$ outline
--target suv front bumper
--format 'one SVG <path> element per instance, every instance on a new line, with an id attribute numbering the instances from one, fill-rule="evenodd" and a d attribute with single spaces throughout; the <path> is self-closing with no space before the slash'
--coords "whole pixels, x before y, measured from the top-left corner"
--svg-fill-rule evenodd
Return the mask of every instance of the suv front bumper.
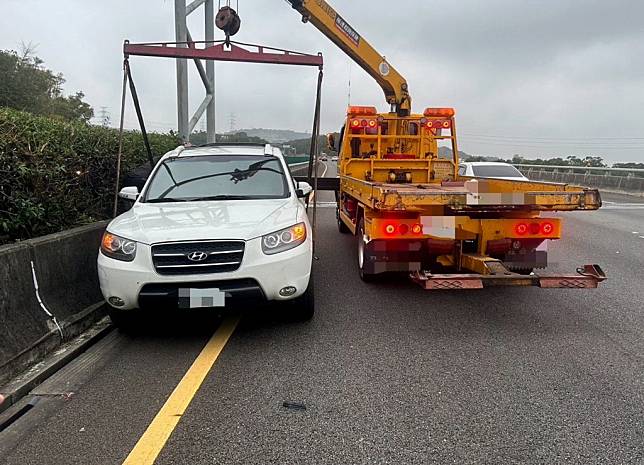
<path id="1" fill-rule="evenodd" d="M 261 238 L 247 241 L 241 266 L 235 272 L 169 276 L 157 273 L 153 265 L 150 246 L 139 243 L 136 258 L 131 262 L 118 261 L 105 256 L 99 252 L 98 261 L 98 273 L 101 290 L 108 303 L 110 297 L 118 297 L 125 303 L 116 309 L 127 310 L 144 307 L 150 308 L 174 306 L 173 300 L 178 297 L 178 288 L 217 288 L 226 293 L 226 302 L 270 301 L 291 300 L 302 295 L 308 286 L 311 274 L 312 254 L 312 241 L 309 236 L 305 243 L 291 250 L 273 255 L 265 255 L 261 249 Z M 288 297 L 280 296 L 280 290 L 291 286 L 296 288 L 296 293 Z"/>

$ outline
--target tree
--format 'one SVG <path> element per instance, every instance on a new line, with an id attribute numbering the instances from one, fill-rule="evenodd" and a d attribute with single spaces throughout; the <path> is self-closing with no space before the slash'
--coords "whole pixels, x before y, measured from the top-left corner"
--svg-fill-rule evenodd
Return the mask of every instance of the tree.
<path id="1" fill-rule="evenodd" d="M 7 107 L 40 115 L 53 117 L 70 121 L 78 120 L 88 122 L 93 116 L 94 112 L 90 105 L 83 101 L 84 95 L 81 91 L 68 97 L 63 94 L 63 85 L 66 81 L 61 73 L 57 74 L 44 67 L 41 59 L 33 55 L 33 47 L 25 47 L 23 53 L 19 54 L 14 51 L 0 51 L 0 106 Z"/>

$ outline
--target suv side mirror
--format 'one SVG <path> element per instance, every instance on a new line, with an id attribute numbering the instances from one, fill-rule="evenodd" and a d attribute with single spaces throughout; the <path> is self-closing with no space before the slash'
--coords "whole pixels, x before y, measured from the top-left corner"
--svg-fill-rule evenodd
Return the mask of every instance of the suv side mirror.
<path id="1" fill-rule="evenodd" d="M 296 192 L 298 198 L 306 198 L 310 195 L 313 190 L 313 189 L 309 183 L 305 182 L 298 182 L 298 186 Z"/>
<path id="2" fill-rule="evenodd" d="M 335 144 L 336 146 L 335 135 L 336 134 L 331 133 L 330 132 L 327 136 L 328 149 L 331 151 L 336 151 Z"/>
<path id="3" fill-rule="evenodd" d="M 119 197 L 126 200 L 133 201 L 133 202 L 137 200 L 139 196 L 139 194 L 138 187 L 134 186 L 130 186 L 128 187 L 124 187 L 119 193 Z"/>

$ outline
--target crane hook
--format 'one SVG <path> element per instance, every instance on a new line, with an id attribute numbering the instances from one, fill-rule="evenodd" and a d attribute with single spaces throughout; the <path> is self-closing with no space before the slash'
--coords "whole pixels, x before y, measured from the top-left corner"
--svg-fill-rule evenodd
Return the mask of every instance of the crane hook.
<path id="1" fill-rule="evenodd" d="M 226 34 L 226 45 L 230 45 L 230 37 L 238 33 L 241 25 L 241 20 L 236 11 L 229 6 L 223 6 L 216 15 L 215 22 L 216 26 Z"/>

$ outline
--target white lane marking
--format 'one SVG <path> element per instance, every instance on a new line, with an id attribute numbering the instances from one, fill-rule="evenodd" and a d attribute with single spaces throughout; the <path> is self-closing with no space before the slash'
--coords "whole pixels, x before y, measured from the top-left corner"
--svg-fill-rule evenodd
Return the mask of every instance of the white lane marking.
<path id="1" fill-rule="evenodd" d="M 323 162 L 322 163 L 325 167 L 325 168 L 321 176 L 320 177 L 324 178 L 328 170 L 328 166 L 327 163 Z"/>
<path id="2" fill-rule="evenodd" d="M 318 202 L 317 205 L 318 208 L 335 208 L 337 207 L 337 203 L 335 202 Z"/>
<path id="3" fill-rule="evenodd" d="M 615 204 L 611 205 L 606 205 L 601 208 L 601 210 L 644 210 L 644 204 Z"/>

